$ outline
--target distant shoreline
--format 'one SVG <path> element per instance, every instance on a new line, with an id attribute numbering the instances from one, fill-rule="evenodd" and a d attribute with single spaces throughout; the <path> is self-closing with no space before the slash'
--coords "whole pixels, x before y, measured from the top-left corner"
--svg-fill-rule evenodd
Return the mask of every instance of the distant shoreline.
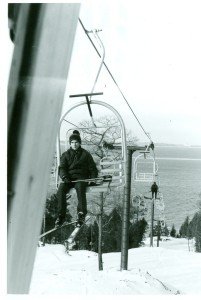
<path id="1" fill-rule="evenodd" d="M 157 157 L 156 160 L 176 160 L 187 161 L 191 160 L 189 161 L 201 161 L 201 158 L 181 158 L 177 157 L 179 158 L 171 157 Z"/>
<path id="2" fill-rule="evenodd" d="M 181 145 L 167 144 L 168 145 L 164 144 L 155 144 L 155 147 L 173 147 L 177 148 L 181 147 L 186 148 L 201 148 L 201 145 Z"/>

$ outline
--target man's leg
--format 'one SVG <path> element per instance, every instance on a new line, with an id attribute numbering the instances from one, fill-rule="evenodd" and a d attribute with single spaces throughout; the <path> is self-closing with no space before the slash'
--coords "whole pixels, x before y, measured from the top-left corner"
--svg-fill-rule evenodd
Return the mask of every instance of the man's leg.
<path id="1" fill-rule="evenodd" d="M 61 225 L 65 220 L 66 212 L 66 195 L 69 191 L 71 187 L 70 186 L 69 184 L 65 183 L 61 183 L 59 186 L 58 190 L 56 194 L 56 197 L 58 201 L 58 222 L 59 224 L 57 225 Z"/>
<path id="2" fill-rule="evenodd" d="M 83 212 L 84 216 L 84 218 L 87 213 L 87 208 L 86 193 L 86 189 L 87 183 L 85 182 L 77 182 L 74 187 L 75 187 L 77 194 L 78 201 L 77 212 L 80 213 L 78 212 Z"/>

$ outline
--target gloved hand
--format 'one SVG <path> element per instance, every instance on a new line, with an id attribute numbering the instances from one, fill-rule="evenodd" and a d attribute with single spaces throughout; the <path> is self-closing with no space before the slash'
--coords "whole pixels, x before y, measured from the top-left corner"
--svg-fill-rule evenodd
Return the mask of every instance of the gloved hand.
<path id="1" fill-rule="evenodd" d="M 110 175 L 104 175 L 103 178 L 105 180 L 112 180 L 112 176 Z"/>
<path id="2" fill-rule="evenodd" d="M 63 182 L 66 183 L 70 183 L 71 182 L 69 178 L 67 177 L 62 177 Z"/>
<path id="3" fill-rule="evenodd" d="M 96 186 L 96 182 L 94 181 L 92 181 L 87 184 L 90 186 Z"/>

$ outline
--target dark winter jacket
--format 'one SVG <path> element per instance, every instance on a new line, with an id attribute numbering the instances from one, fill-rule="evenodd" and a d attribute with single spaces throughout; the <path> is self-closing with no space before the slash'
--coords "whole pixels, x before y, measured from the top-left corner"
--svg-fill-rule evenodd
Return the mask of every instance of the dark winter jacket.
<path id="1" fill-rule="evenodd" d="M 151 191 L 153 192 L 157 192 L 158 190 L 158 188 L 157 184 L 154 183 L 151 187 Z"/>
<path id="2" fill-rule="evenodd" d="M 74 150 L 71 148 L 62 154 L 60 162 L 59 171 L 59 176 L 64 180 L 65 178 L 69 180 L 83 179 L 92 178 L 96 178 L 98 174 L 98 169 L 97 171 L 96 165 L 90 153 L 84 149 L 80 147 L 79 146 L 78 150 Z"/>

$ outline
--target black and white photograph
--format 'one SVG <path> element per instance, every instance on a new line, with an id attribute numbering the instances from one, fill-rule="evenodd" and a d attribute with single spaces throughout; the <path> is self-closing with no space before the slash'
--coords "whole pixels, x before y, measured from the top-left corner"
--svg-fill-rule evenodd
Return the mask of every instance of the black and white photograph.
<path id="1" fill-rule="evenodd" d="M 201 0 L 84 0 L 80 1 L 51 1 L 45 2 L 3 1 L 1 28 L 5 28 L 2 37 L 2 70 L 1 151 L 1 188 L 2 252 L 1 256 L 2 274 L 2 296 L 59 297 L 85 298 L 121 296 L 187 296 L 200 297 L 201 293 Z"/>

